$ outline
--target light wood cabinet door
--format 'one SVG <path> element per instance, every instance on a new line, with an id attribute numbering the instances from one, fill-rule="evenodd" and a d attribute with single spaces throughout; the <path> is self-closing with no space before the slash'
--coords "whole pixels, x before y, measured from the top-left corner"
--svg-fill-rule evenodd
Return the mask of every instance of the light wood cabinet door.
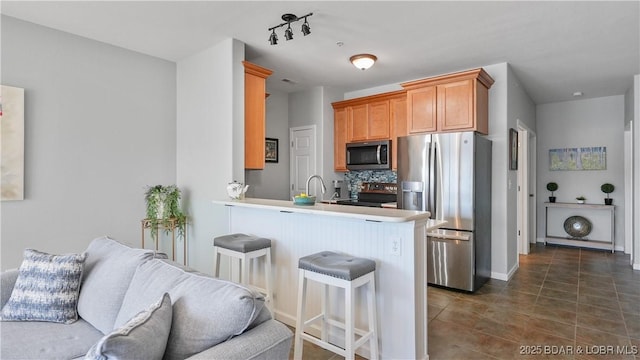
<path id="1" fill-rule="evenodd" d="M 488 134 L 488 90 L 495 81 L 481 68 L 408 82 L 400 85 L 407 90 L 407 119 L 408 133 L 422 133 L 468 131 L 476 131 L 483 134 Z"/>
<path id="2" fill-rule="evenodd" d="M 427 86 L 425 87 L 419 88 L 407 91 L 407 129 L 408 133 L 414 133 L 433 132 L 437 130 L 437 122 L 436 118 L 437 110 L 437 91 L 436 86 Z"/>
<path id="3" fill-rule="evenodd" d="M 392 169 L 397 170 L 397 151 L 398 137 L 407 136 L 407 102 L 406 98 L 398 98 L 390 100 L 391 133 L 392 157 Z"/>
<path id="4" fill-rule="evenodd" d="M 347 108 L 334 109 L 334 170 L 338 172 L 347 171 L 346 164 L 346 154 L 347 132 Z"/>
<path id="5" fill-rule="evenodd" d="M 266 78 L 271 75 L 272 71 L 243 60 L 245 71 L 245 145 L 245 169 L 264 169 L 265 161 L 266 96 Z"/>
<path id="6" fill-rule="evenodd" d="M 437 114 L 438 130 L 443 131 L 455 131 L 475 128 L 474 97 L 474 79 L 467 79 L 437 86 Z"/>
<path id="7" fill-rule="evenodd" d="M 382 101 L 368 104 L 368 127 L 367 140 L 371 140 L 390 139 L 390 105 L 389 101 Z"/>
<path id="8" fill-rule="evenodd" d="M 357 105 L 351 106 L 347 108 L 348 124 L 348 141 L 363 141 L 367 140 L 368 134 L 368 108 L 367 104 Z"/>

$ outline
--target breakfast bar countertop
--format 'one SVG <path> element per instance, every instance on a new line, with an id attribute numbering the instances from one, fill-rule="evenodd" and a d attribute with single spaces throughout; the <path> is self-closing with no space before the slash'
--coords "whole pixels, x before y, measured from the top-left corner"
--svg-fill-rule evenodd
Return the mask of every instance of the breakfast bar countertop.
<path id="1" fill-rule="evenodd" d="M 379 326 L 380 359 L 428 359 L 427 292 L 427 234 L 447 222 L 429 219 L 429 212 L 389 209 L 373 207 L 317 203 L 313 205 L 294 205 L 293 201 L 252 198 L 240 200 L 215 200 L 212 205 L 227 210 L 229 227 L 227 233 L 242 233 L 268 238 L 273 242 L 272 254 L 276 276 L 274 280 L 274 318 L 293 327 L 296 322 L 298 271 L 298 261 L 301 257 L 326 250 L 372 259 L 376 262 L 376 298 Z M 320 312 L 321 304 L 317 299 L 308 304 L 310 313 Z M 334 312 L 342 306 L 338 298 L 332 297 L 329 309 Z M 256 283 L 260 286 L 265 283 L 260 272 L 254 272 Z M 364 308 L 367 300 L 363 297 L 358 297 L 356 309 Z M 359 311 L 355 311 L 357 324 L 365 321 Z M 336 332 L 337 344 L 345 337 Z M 222 216 L 215 221 L 225 221 Z"/>
<path id="2" fill-rule="evenodd" d="M 313 205 L 294 205 L 292 201 L 252 198 L 246 198 L 242 200 L 224 200 L 226 201 L 212 200 L 216 204 L 222 204 L 228 206 L 234 206 L 277 210 L 281 212 L 286 212 L 306 214 L 319 214 L 328 216 L 332 216 L 353 218 L 376 222 L 404 222 L 420 220 L 426 220 L 430 217 L 430 212 L 396 209 L 369 207 L 351 206 L 322 203 L 317 202 Z M 438 227 L 445 223 L 444 221 L 428 220 L 427 227 Z"/>

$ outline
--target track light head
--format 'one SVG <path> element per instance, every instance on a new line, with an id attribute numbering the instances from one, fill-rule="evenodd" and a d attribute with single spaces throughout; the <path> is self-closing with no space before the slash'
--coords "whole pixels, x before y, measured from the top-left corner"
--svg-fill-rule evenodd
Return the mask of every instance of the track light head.
<path id="1" fill-rule="evenodd" d="M 277 37 L 276 32 L 275 34 L 275 29 L 273 29 L 271 34 L 269 38 L 270 45 L 277 45 L 278 38 Z"/>
<path id="2" fill-rule="evenodd" d="M 285 32 L 285 39 L 288 41 L 293 39 L 293 32 L 289 23 L 289 25 Z"/>
<path id="3" fill-rule="evenodd" d="M 309 24 L 308 23 L 306 18 L 305 16 L 305 21 L 302 26 L 301 30 L 304 36 L 306 36 L 310 34 L 311 33 Z"/>

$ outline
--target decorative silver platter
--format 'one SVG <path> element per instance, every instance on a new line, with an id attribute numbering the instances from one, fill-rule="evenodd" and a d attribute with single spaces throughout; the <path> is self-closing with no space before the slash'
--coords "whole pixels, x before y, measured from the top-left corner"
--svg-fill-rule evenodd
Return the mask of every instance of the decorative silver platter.
<path id="1" fill-rule="evenodd" d="M 586 236 L 590 234 L 592 230 L 592 225 L 590 221 L 584 217 L 580 216 L 571 216 L 565 220 L 564 225 L 564 229 L 566 233 L 573 237 L 577 238 L 581 238 Z"/>

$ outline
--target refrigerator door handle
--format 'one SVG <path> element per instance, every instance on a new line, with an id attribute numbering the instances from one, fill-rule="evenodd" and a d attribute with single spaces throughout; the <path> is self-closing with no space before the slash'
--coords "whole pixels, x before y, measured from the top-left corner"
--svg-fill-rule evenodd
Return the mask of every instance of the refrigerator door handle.
<path id="1" fill-rule="evenodd" d="M 436 239 L 456 240 L 469 241 L 470 241 L 471 237 L 471 236 L 466 234 L 464 235 L 445 234 L 441 233 L 427 233 L 427 236 Z"/>
<path id="2" fill-rule="evenodd" d="M 432 141 L 430 145 L 429 158 L 429 188 L 427 193 L 428 209 L 432 213 L 432 218 L 437 219 L 440 214 L 437 212 L 436 205 L 436 187 L 435 180 L 436 182 L 437 160 L 437 136 L 432 136 Z"/>

